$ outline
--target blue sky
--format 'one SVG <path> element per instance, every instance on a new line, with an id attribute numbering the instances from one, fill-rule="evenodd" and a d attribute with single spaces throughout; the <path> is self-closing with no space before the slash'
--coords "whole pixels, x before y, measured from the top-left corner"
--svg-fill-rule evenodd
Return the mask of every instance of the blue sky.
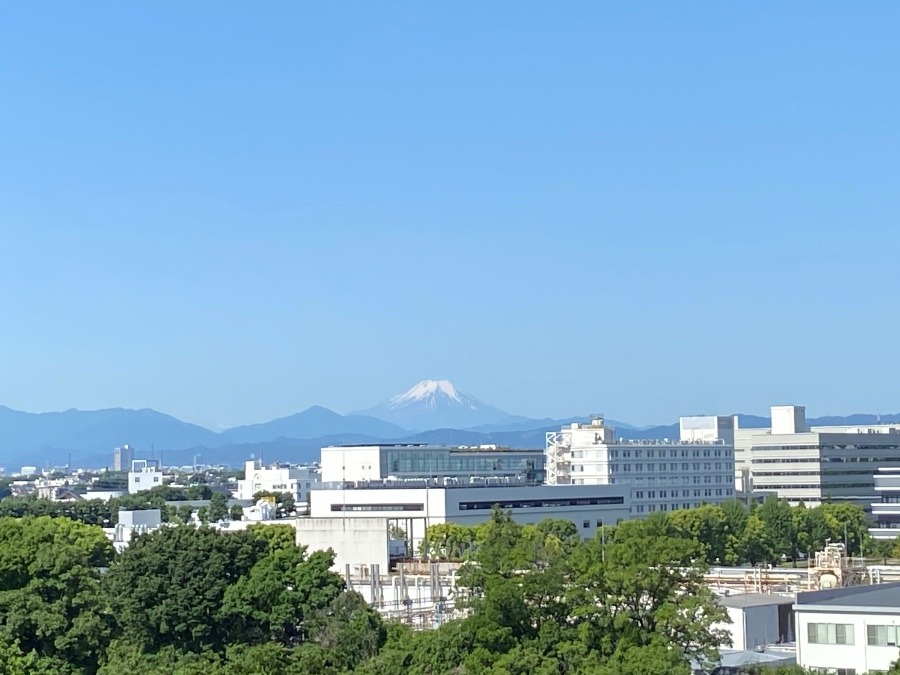
<path id="1" fill-rule="evenodd" d="M 898 78 L 900 6 L 894 3 L 286 3 L 199 2 L 191 3 L 7 3 L 0 17 L 0 404 L 32 411 L 116 406 L 151 407 L 215 427 L 260 421 L 319 404 L 341 411 L 365 408 L 423 378 L 443 378 L 516 415 L 555 416 L 595 412 L 637 423 L 668 422 L 690 413 L 765 412 L 771 403 L 804 403 L 811 414 L 898 411 L 897 377 L 900 127 Z"/>

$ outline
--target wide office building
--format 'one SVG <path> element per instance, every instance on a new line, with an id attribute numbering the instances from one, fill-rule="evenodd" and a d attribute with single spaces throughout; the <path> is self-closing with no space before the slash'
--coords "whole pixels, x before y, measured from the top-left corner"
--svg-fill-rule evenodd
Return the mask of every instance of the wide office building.
<path id="1" fill-rule="evenodd" d="M 628 486 L 631 491 L 632 514 L 639 517 L 657 511 L 668 511 L 699 506 L 704 503 L 718 503 L 735 497 L 735 474 L 732 439 L 733 421 L 730 417 L 699 417 L 681 418 L 681 438 L 677 440 L 618 440 L 614 429 L 606 426 L 602 418 L 593 419 L 590 424 L 573 423 L 557 432 L 549 432 L 545 443 L 547 482 L 554 485 L 605 485 Z"/>
<path id="2" fill-rule="evenodd" d="M 803 406 L 774 406 L 772 410 L 772 427 L 767 429 L 740 429 L 735 431 L 738 464 L 748 473 L 753 490 L 773 493 L 793 504 L 801 502 L 816 505 L 826 500 L 850 501 L 868 510 L 878 497 L 874 475 L 884 468 L 900 468 L 900 425 L 876 425 L 857 427 L 809 427 Z"/>
<path id="3" fill-rule="evenodd" d="M 492 485 L 488 484 L 444 485 L 442 479 L 411 479 L 401 482 L 322 483 L 314 488 L 310 506 L 310 521 L 298 541 L 309 546 L 312 542 L 313 530 L 330 531 L 340 527 L 334 521 L 362 520 L 367 523 L 381 522 L 380 529 L 390 532 L 403 532 L 409 554 L 416 552 L 428 526 L 445 523 L 476 525 L 489 519 L 494 505 L 508 510 L 515 521 L 521 524 L 533 524 L 549 518 L 571 520 L 583 538 L 593 537 L 603 527 L 613 525 L 630 517 L 630 488 L 626 486 L 561 486 L 514 484 Z M 342 552 L 341 562 L 358 564 L 383 560 L 385 552 L 376 560 L 364 560 L 359 557 L 372 554 L 361 549 L 354 559 L 349 558 L 352 552 Z M 388 539 L 384 537 L 380 548 L 385 548 Z"/>
<path id="4" fill-rule="evenodd" d="M 545 480 L 543 450 L 515 450 L 494 445 L 470 446 L 457 446 L 422 444 L 367 445 L 322 447 L 320 458 L 322 482 L 398 481 L 437 478 L 460 484 L 483 481 L 534 484 L 541 484 Z"/>

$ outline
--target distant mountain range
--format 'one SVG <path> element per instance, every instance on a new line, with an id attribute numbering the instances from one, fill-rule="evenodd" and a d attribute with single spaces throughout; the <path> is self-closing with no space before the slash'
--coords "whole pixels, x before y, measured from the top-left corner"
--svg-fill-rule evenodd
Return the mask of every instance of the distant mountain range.
<path id="1" fill-rule="evenodd" d="M 27 413 L 0 406 L 0 465 L 13 470 L 23 465 L 62 466 L 104 467 L 112 464 L 112 448 L 128 443 L 137 449 L 139 457 L 159 457 L 166 465 L 188 465 L 198 456 L 203 463 L 237 465 L 252 455 L 267 461 L 317 462 L 320 448 L 327 445 L 396 442 L 471 445 L 491 444 L 530 448 L 544 448 L 546 432 L 577 421 L 587 421 L 587 417 L 533 419 L 510 415 L 456 388 L 448 380 L 425 380 L 379 405 L 345 416 L 320 406 L 264 423 L 231 428 L 218 433 L 148 408 L 137 410 L 119 408 L 91 411 L 68 410 L 63 412 Z M 621 438 L 636 439 L 678 438 L 679 424 L 639 427 L 608 419 Z M 900 415 L 853 414 L 809 419 L 812 425 L 855 425 L 900 422 Z M 769 418 L 749 415 L 739 415 L 742 428 L 768 427 Z"/>

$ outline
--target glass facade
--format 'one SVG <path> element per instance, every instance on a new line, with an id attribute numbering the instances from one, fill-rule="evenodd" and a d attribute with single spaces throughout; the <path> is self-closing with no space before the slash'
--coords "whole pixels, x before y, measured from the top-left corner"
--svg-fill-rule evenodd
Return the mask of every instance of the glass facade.
<path id="1" fill-rule="evenodd" d="M 527 453 L 512 451 L 501 452 L 479 451 L 462 451 L 444 448 L 419 448 L 399 449 L 385 448 L 382 452 L 382 476 L 431 478 L 448 476 L 513 477 L 532 483 L 542 483 L 544 479 L 544 452 L 533 452 Z"/>

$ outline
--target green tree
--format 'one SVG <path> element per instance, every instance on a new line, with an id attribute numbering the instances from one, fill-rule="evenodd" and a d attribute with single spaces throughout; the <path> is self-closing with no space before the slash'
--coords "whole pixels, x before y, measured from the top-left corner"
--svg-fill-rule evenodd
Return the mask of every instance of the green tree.
<path id="1" fill-rule="evenodd" d="M 303 548 L 292 546 L 275 550 L 256 563 L 249 573 L 227 589 L 224 595 L 221 614 L 224 624 L 229 626 L 234 638 L 253 643 L 273 641 L 289 647 L 309 639 L 311 617 L 324 610 L 344 589 L 343 578 L 329 570 L 333 563 L 333 553 L 318 551 L 307 557 Z"/>
<path id="2" fill-rule="evenodd" d="M 242 520 L 243 516 L 243 507 L 238 504 L 234 504 L 230 509 L 230 517 L 232 521 L 238 521 Z"/>
<path id="3" fill-rule="evenodd" d="M 755 511 L 753 515 L 761 519 L 766 529 L 771 547 L 775 558 L 791 556 L 795 560 L 798 553 L 797 532 L 791 507 L 787 501 L 770 495 Z"/>
<path id="4" fill-rule="evenodd" d="M 208 516 L 211 522 L 218 522 L 225 519 L 228 514 L 228 508 L 227 504 L 228 500 L 226 495 L 220 492 L 215 492 L 210 499 Z"/>
<path id="5" fill-rule="evenodd" d="M 0 624 L 7 635 L 18 638 L 16 648 L 26 655 L 34 653 L 36 658 L 63 661 L 74 668 L 91 669 L 100 657 L 110 632 L 110 615 L 100 593 L 100 569 L 109 565 L 114 553 L 111 545 L 100 529 L 63 518 L 44 517 L 0 518 Z M 13 645 L 7 641 L 7 653 Z"/>
<path id="6" fill-rule="evenodd" d="M 752 565 L 756 565 L 774 560 L 776 556 L 775 551 L 769 532 L 763 519 L 754 513 L 748 517 L 740 545 L 741 558 L 747 561 Z"/>
<path id="7" fill-rule="evenodd" d="M 197 653 L 209 648 L 220 649 L 230 633 L 228 625 L 222 620 L 220 611 L 227 589 L 247 574 L 269 552 L 266 542 L 250 532 L 221 533 L 205 527 L 176 526 L 135 537 L 125 551 L 116 558 L 103 580 L 106 592 L 117 618 L 121 635 L 145 651 L 154 652 L 168 645 Z"/>
<path id="8" fill-rule="evenodd" d="M 596 538 L 579 551 L 574 560 L 577 581 L 571 593 L 576 605 L 570 611 L 583 622 L 582 633 L 591 649 L 608 655 L 631 648 L 648 648 L 661 644 L 676 651 L 684 663 L 693 658 L 703 661 L 715 660 L 720 645 L 727 645 L 727 633 L 715 627 L 718 622 L 727 622 L 727 616 L 703 581 L 706 566 L 697 562 L 701 547 L 699 543 L 666 534 L 667 522 L 664 517 L 652 517 L 642 521 L 628 521 L 617 528 L 614 539 L 602 549 Z"/>

